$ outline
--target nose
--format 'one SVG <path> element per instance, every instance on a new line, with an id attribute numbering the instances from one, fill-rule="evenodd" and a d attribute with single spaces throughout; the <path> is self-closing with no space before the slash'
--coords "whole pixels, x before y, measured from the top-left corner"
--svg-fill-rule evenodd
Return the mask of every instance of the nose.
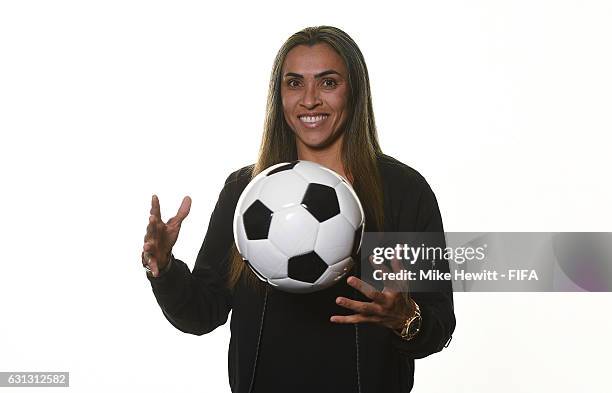
<path id="1" fill-rule="evenodd" d="M 316 87 L 315 83 L 308 83 L 303 91 L 304 91 L 301 104 L 308 109 L 312 109 L 321 103 L 320 101 L 319 92 Z"/>

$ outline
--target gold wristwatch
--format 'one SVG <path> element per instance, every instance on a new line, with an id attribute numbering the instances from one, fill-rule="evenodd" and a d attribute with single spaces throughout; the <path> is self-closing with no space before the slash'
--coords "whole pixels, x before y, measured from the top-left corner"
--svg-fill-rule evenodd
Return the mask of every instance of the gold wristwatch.
<path id="1" fill-rule="evenodd" d="M 397 334 L 404 340 L 408 341 L 414 338 L 419 332 L 421 328 L 422 320 L 420 308 L 417 303 L 413 299 L 409 299 L 415 307 L 414 315 L 406 320 L 401 328 L 393 331 Z"/>

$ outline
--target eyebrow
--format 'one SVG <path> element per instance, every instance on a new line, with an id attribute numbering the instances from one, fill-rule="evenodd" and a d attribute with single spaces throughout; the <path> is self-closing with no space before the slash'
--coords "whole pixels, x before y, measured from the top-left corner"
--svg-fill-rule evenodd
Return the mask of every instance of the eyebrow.
<path id="1" fill-rule="evenodd" d="M 326 70 L 315 75 L 315 78 L 321 78 L 321 77 L 329 75 L 334 74 L 341 76 L 340 73 L 334 70 L 330 69 L 331 70 Z M 303 78 L 303 75 L 297 73 L 289 72 L 285 74 L 285 77 L 292 77 Z"/>

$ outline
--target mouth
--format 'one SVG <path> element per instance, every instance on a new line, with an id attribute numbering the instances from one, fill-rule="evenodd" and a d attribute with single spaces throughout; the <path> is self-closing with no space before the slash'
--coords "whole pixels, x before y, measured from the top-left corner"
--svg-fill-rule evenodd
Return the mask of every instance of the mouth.
<path id="1" fill-rule="evenodd" d="M 311 114 L 307 114 L 299 115 L 298 118 L 306 128 L 315 128 L 320 126 L 330 115 L 326 113 L 313 113 Z"/>

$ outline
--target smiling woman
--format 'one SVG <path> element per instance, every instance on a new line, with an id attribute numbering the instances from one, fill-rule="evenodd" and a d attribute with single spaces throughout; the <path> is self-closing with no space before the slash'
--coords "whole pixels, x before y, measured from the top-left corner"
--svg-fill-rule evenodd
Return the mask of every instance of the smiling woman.
<path id="1" fill-rule="evenodd" d="M 292 35 L 279 50 L 273 65 L 263 137 L 257 162 L 234 172 L 228 176 L 211 217 L 209 227 L 192 271 L 171 253 L 181 225 L 189 212 L 191 200 L 186 196 L 177 214 L 165 223 L 161 219 L 159 201 L 154 195 L 143 250 L 143 263 L 151 270 L 147 275 L 158 303 L 169 322 L 183 332 L 199 335 L 207 333 L 224 324 L 232 310 L 229 362 L 230 385 L 233 392 L 409 392 L 413 384 L 414 360 L 439 351 L 448 343 L 455 326 L 451 285 L 435 292 L 406 295 L 386 288 L 375 288 L 360 279 L 362 266 L 356 263 L 349 277 L 324 290 L 306 295 L 283 292 L 259 281 L 238 253 L 233 239 L 232 222 L 239 196 L 253 177 L 273 164 L 298 160 L 314 161 L 341 174 L 351 182 L 363 206 L 366 231 L 443 232 L 442 220 L 435 196 L 425 179 L 414 169 L 382 153 L 378 141 L 372 106 L 367 68 L 360 50 L 350 36 L 334 26 L 309 27 Z M 437 269 L 448 270 L 448 264 L 438 263 Z"/>
<path id="2" fill-rule="evenodd" d="M 287 122 L 296 135 L 298 154 L 308 159 L 311 150 L 332 149 L 340 158 L 340 149 L 344 133 L 342 128 L 346 122 L 348 107 L 349 88 L 347 80 L 347 71 L 343 59 L 328 44 L 320 43 L 312 46 L 302 45 L 297 46 L 288 53 L 283 69 L 283 83 L 281 89 L 283 112 Z"/>

